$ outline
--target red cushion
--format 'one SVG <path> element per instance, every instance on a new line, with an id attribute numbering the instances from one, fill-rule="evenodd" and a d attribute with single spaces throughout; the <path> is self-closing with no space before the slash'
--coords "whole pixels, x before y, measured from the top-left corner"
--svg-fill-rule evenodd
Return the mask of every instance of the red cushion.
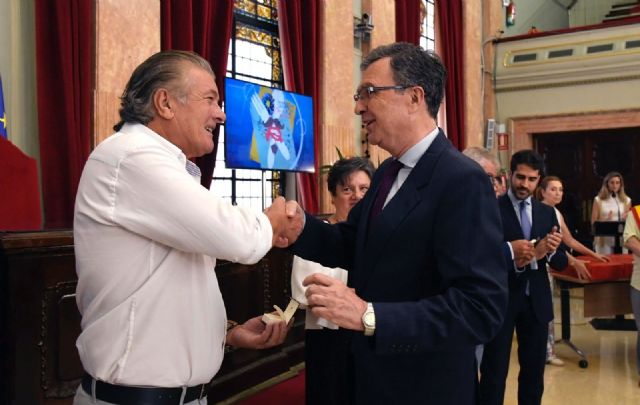
<path id="1" fill-rule="evenodd" d="M 575 258 L 587 262 L 586 266 L 592 276 L 591 281 L 624 280 L 630 278 L 633 270 L 633 254 L 612 254 L 607 256 L 610 260 L 610 262 L 601 262 L 589 256 L 578 256 Z M 576 271 L 572 266 L 568 266 L 565 270 L 559 273 L 567 276 L 578 277 Z"/>

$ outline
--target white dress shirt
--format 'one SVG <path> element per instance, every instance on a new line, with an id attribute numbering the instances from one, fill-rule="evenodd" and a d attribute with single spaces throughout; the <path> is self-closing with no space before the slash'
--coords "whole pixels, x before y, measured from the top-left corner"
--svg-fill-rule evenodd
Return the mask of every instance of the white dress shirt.
<path id="1" fill-rule="evenodd" d="M 397 158 L 404 166 L 399 172 L 391 187 L 388 195 L 383 207 L 392 199 L 404 183 L 413 169 L 420 159 L 428 149 L 441 130 L 437 127 L 435 129 L 410 148 L 401 156 Z"/>
<path id="2" fill-rule="evenodd" d="M 102 142 L 91 154 L 82 174 L 76 199 L 74 226 L 76 269 L 78 276 L 77 303 L 82 316 L 82 332 L 76 342 L 84 369 L 95 378 L 114 384 L 169 387 L 190 386 L 208 382 L 218 370 L 222 361 L 226 332 L 226 313 L 214 269 L 216 258 L 249 264 L 257 262 L 272 247 L 272 229 L 268 218 L 262 213 L 231 205 L 217 198 L 200 185 L 199 177 L 186 171 L 187 158 L 177 147 L 142 124 L 125 124 L 122 130 Z"/>

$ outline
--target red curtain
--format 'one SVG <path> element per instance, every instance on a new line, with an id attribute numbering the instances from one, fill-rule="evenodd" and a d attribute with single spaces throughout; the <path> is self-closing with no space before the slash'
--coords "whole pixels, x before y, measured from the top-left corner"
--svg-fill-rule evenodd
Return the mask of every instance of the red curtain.
<path id="1" fill-rule="evenodd" d="M 420 1 L 416 0 L 395 0 L 395 6 L 396 20 L 395 24 L 396 32 L 396 42 L 408 42 L 417 45 L 420 43 L 420 29 L 422 21 L 420 19 Z"/>
<path id="2" fill-rule="evenodd" d="M 45 218 L 44 228 L 72 227 L 75 197 L 81 173 L 90 151 L 92 128 L 91 129 L 94 46 L 93 42 L 94 22 L 94 2 L 81 0 L 35 1 L 36 43 L 37 100 L 43 199 Z"/>
<path id="3" fill-rule="evenodd" d="M 216 82 L 220 95 L 220 99 L 224 100 L 224 79 L 226 72 L 229 44 L 233 27 L 233 0 L 161 0 L 161 45 L 162 51 L 172 49 L 194 51 L 210 62 L 216 76 Z M 215 158 L 218 149 L 219 127 L 214 131 L 214 150 L 210 153 L 195 160 L 202 172 L 201 184 L 207 188 L 210 187 L 215 166 Z"/>
<path id="4" fill-rule="evenodd" d="M 313 100 L 314 118 L 314 148 L 316 157 L 314 174 L 297 174 L 296 179 L 301 205 L 308 213 L 318 214 L 318 191 L 319 149 L 318 145 L 319 129 L 318 121 L 319 101 L 318 68 L 319 64 L 318 49 L 320 37 L 319 28 L 320 10 L 317 1 L 278 1 L 279 29 L 285 85 L 285 89 L 311 96 Z"/>
<path id="5" fill-rule="evenodd" d="M 447 135 L 452 144 L 460 150 L 464 150 L 465 98 L 464 86 L 463 31 L 463 13 L 461 0 L 439 0 L 435 2 L 436 14 L 439 18 L 439 35 L 438 40 L 442 45 L 441 57 L 448 74 L 445 93 Z"/>

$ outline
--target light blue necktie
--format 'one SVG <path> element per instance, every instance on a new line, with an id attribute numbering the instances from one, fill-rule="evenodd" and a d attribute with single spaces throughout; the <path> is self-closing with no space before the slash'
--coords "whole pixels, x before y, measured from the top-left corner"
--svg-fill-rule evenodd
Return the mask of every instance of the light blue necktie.
<path id="1" fill-rule="evenodd" d="M 529 240 L 531 235 L 531 223 L 526 211 L 526 207 L 527 203 L 525 199 L 519 202 L 519 207 L 521 227 L 523 234 L 525 239 Z"/>
<path id="2" fill-rule="evenodd" d="M 527 203 L 525 199 L 519 202 L 519 207 L 521 226 L 522 231 L 525 239 L 529 240 L 531 235 L 531 222 L 528 215 L 527 216 L 526 207 Z M 530 296 L 530 284 L 527 278 L 525 292 L 526 296 Z M 529 265 L 531 270 L 537 269 L 535 258 Z"/>

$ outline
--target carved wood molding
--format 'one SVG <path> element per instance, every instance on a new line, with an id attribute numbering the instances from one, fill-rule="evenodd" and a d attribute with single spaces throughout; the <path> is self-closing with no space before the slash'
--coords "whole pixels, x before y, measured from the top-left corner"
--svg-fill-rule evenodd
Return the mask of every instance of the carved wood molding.
<path id="1" fill-rule="evenodd" d="M 586 130 L 619 128 L 640 127 L 640 109 L 626 109 L 624 110 L 600 111 L 583 112 L 564 114 L 520 117 L 513 118 L 508 120 L 509 131 L 512 136 L 512 152 L 524 149 L 529 149 L 533 148 L 533 134 Z"/>
<path id="2" fill-rule="evenodd" d="M 65 353 L 60 352 L 60 317 L 66 315 L 60 312 L 60 304 L 63 299 L 69 299 L 75 297 L 76 281 L 61 282 L 44 290 L 41 306 L 41 316 L 40 339 L 38 343 L 40 350 L 40 365 L 41 387 L 43 389 L 45 398 L 65 398 L 73 396 L 80 382 L 81 374 L 76 378 L 65 380 L 60 374 L 61 360 Z M 71 362 L 74 360 L 66 358 L 65 362 Z"/>

